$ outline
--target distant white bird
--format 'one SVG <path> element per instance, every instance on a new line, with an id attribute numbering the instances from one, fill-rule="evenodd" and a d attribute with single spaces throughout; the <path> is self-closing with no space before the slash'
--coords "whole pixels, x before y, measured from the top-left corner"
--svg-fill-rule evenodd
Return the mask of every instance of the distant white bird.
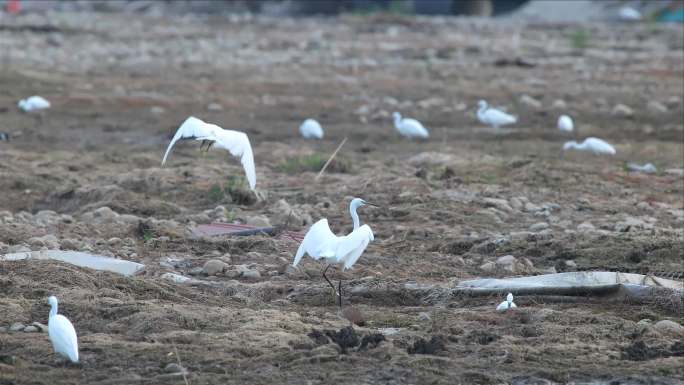
<path id="1" fill-rule="evenodd" d="M 242 132 L 223 129 L 217 125 L 206 123 L 199 119 L 191 116 L 184 121 L 175 134 L 168 147 L 162 161 L 163 166 L 172 148 L 177 141 L 183 139 L 187 139 L 202 140 L 200 151 L 206 143 L 206 150 L 207 152 L 214 143 L 218 147 L 227 150 L 235 157 L 240 157 L 248 181 L 251 189 L 255 188 L 256 180 L 255 167 L 252 150 L 249 139 L 246 134 Z"/>
<path id="2" fill-rule="evenodd" d="M 513 295 L 512 293 L 508 293 L 506 300 L 502 302 L 497 306 L 496 311 L 499 312 L 504 312 L 510 309 L 518 308 L 517 307 L 517 306 L 513 301 Z"/>
<path id="3" fill-rule="evenodd" d="M 657 172 L 657 168 L 651 163 L 647 163 L 643 165 L 641 165 L 634 163 L 628 163 L 626 167 L 627 167 L 629 171 L 646 173 L 649 174 L 655 173 Z"/>
<path id="4" fill-rule="evenodd" d="M 22 111 L 27 112 L 49 108 L 52 104 L 44 98 L 40 96 L 32 96 L 28 98 L 23 99 L 18 102 L 18 106 Z"/>
<path id="5" fill-rule="evenodd" d="M 558 119 L 557 126 L 560 131 L 568 132 L 572 132 L 574 130 L 574 126 L 573 121 L 568 115 L 561 115 Z"/>
<path id="6" fill-rule="evenodd" d="M 619 9 L 618 14 L 620 18 L 621 19 L 625 21 L 638 21 L 642 19 L 642 15 L 641 12 L 629 6 L 624 6 Z"/>
<path id="7" fill-rule="evenodd" d="M 419 138 L 428 138 L 429 134 L 428 130 L 417 120 L 410 118 L 403 118 L 399 112 L 393 112 L 394 123 L 395 127 L 402 136 L 410 138 L 418 137 Z"/>
<path id="8" fill-rule="evenodd" d="M 481 99 L 478 103 L 478 107 L 477 116 L 480 122 L 487 125 L 491 126 L 497 129 L 502 126 L 516 123 L 517 119 L 515 116 L 511 115 L 497 109 L 489 108 L 487 102 Z"/>
<path id="9" fill-rule="evenodd" d="M 330 230 L 327 219 L 321 219 L 312 226 L 306 234 L 296 253 L 293 266 L 298 264 L 305 253 L 315 260 L 324 260 L 327 264 L 322 273 L 323 277 L 333 289 L 339 298 L 339 306 L 342 307 L 341 288 L 341 279 L 337 290 L 325 274 L 332 264 L 341 264 L 344 270 L 351 268 L 357 261 L 374 237 L 372 230 L 367 224 L 360 226 L 357 208 L 365 205 L 378 206 L 355 197 L 350 204 L 350 213 L 353 223 L 353 231 L 345 236 L 338 237 Z"/>
<path id="10" fill-rule="evenodd" d="M 570 141 L 566 142 L 563 146 L 563 150 L 565 151 L 570 149 L 574 149 L 580 151 L 584 151 L 591 152 L 597 155 L 613 155 L 617 152 L 614 147 L 605 141 L 599 138 L 589 137 L 579 144 L 575 141 Z"/>
<path id="11" fill-rule="evenodd" d="M 316 120 L 312 119 L 306 119 L 299 127 L 300 132 L 303 137 L 309 139 L 315 138 L 316 139 L 322 139 L 324 135 L 323 129 L 320 124 Z"/>
<path id="12" fill-rule="evenodd" d="M 48 334 L 53 346 L 55 352 L 75 363 L 79 362 L 79 357 L 77 337 L 73 324 L 67 318 L 62 315 L 58 314 L 58 302 L 56 296 L 49 296 L 48 301 L 51 307 L 48 324 Z"/>

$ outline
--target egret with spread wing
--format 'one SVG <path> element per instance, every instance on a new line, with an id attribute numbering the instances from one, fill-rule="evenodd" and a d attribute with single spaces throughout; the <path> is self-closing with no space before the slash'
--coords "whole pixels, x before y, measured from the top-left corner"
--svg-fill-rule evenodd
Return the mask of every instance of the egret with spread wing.
<path id="1" fill-rule="evenodd" d="M 339 306 L 342 307 L 341 286 L 341 279 L 337 289 L 330 281 L 325 274 L 330 266 L 334 264 L 342 265 L 343 270 L 351 268 L 357 261 L 374 237 L 372 230 L 367 224 L 360 226 L 357 208 L 365 205 L 378 206 L 355 197 L 350 204 L 350 212 L 353 223 L 353 231 L 348 235 L 337 237 L 330 229 L 327 219 L 321 219 L 310 227 L 299 247 L 292 265 L 296 267 L 305 253 L 315 260 L 324 260 L 327 264 L 322 274 L 325 279 L 339 298 Z"/>
<path id="2" fill-rule="evenodd" d="M 79 360 L 78 346 L 76 333 L 73 325 L 65 316 L 58 314 L 58 302 L 56 296 L 49 296 L 48 301 L 51 307 L 48 323 L 48 334 L 53 346 L 55 352 L 67 358 L 72 362 L 77 363 Z"/>
<path id="3" fill-rule="evenodd" d="M 163 166 L 175 143 L 180 140 L 194 139 L 202 141 L 200 148 L 201 151 L 206 144 L 206 149 L 203 151 L 208 151 L 213 144 L 228 151 L 234 156 L 240 158 L 242 164 L 251 189 L 255 189 L 256 179 L 255 167 L 251 145 L 249 139 L 245 133 L 231 130 L 226 130 L 216 125 L 207 123 L 197 118 L 191 116 L 184 121 L 175 134 L 168 147 L 162 161 Z"/>
<path id="4" fill-rule="evenodd" d="M 499 312 L 506 312 L 507 310 L 517 308 L 517 306 L 513 301 L 513 295 L 512 293 L 508 293 L 506 300 L 502 302 L 497 306 L 496 311 Z"/>
<path id="5" fill-rule="evenodd" d="M 410 118 L 403 118 L 399 112 L 394 112 L 393 115 L 394 123 L 395 127 L 400 134 L 405 137 L 412 138 L 416 137 L 421 138 L 429 138 L 429 132 L 418 120 Z"/>
<path id="6" fill-rule="evenodd" d="M 477 116 L 480 122 L 487 125 L 491 126 L 497 129 L 502 126 L 516 123 L 517 119 L 516 117 L 494 108 L 489 108 L 487 102 L 481 99 L 478 103 L 478 107 Z"/>
<path id="7" fill-rule="evenodd" d="M 601 139 L 593 137 L 589 137 L 579 144 L 575 141 L 571 141 L 567 142 L 563 145 L 563 150 L 566 151 L 570 149 L 574 149 L 580 151 L 585 151 L 594 153 L 596 155 L 614 155 L 616 152 L 615 148 L 612 145 Z"/>

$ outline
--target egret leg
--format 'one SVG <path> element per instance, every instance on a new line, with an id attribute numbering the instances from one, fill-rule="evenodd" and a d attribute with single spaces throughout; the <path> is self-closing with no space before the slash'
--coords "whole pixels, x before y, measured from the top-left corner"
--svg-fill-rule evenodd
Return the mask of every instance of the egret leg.
<path id="1" fill-rule="evenodd" d="M 326 274 L 325 274 L 330 267 L 332 265 L 328 264 L 324 270 L 323 269 L 322 275 L 327 282 L 331 287 L 333 290 L 334 294 L 339 296 L 341 297 L 339 293 L 337 291 L 334 285 L 327 277 Z"/>
<path id="2" fill-rule="evenodd" d="M 340 278 L 338 285 L 339 305 L 340 309 L 342 306 L 342 292 L 341 285 L 342 281 Z"/>

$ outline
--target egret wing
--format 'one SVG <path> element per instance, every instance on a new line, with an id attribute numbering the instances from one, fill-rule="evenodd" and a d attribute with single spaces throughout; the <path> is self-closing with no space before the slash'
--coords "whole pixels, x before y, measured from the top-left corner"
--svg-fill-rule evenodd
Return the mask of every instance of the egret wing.
<path id="1" fill-rule="evenodd" d="M 337 245 L 337 254 L 344 263 L 343 269 L 348 269 L 352 267 L 363 253 L 368 245 L 374 238 L 371 228 L 367 225 L 363 225 L 355 230 L 351 233 L 339 239 Z"/>
<path id="2" fill-rule="evenodd" d="M 517 119 L 515 116 L 508 114 L 496 109 L 488 109 L 486 113 L 486 119 L 495 124 L 499 124 L 499 125 L 516 123 Z"/>
<path id="3" fill-rule="evenodd" d="M 331 257 L 335 256 L 335 250 L 334 246 L 338 240 L 338 237 L 330 230 L 327 219 L 324 218 L 315 223 L 306 234 L 297 251 L 293 265 L 294 267 L 298 264 L 305 253 L 309 254 L 312 258 L 317 260 L 324 257 Z"/>
<path id="4" fill-rule="evenodd" d="M 220 129 L 220 128 L 220 127 L 209 124 L 209 126 L 213 126 L 219 129 L 213 131 L 216 135 L 216 141 L 218 146 L 227 150 L 235 157 L 239 157 L 244 169 L 251 189 L 255 189 L 256 181 L 255 166 L 253 156 L 252 148 L 248 137 L 245 133 L 237 131 Z"/>
<path id="5" fill-rule="evenodd" d="M 55 351 L 66 356 L 73 362 L 78 362 L 78 346 L 76 333 L 73 325 L 67 318 L 59 314 L 49 318 L 48 332 L 49 330 L 49 337 L 53 344 Z"/>
<path id="6" fill-rule="evenodd" d="M 164 165 L 168 155 L 176 142 L 181 139 L 204 139 L 212 136 L 213 128 L 201 120 L 192 116 L 190 116 L 181 124 L 166 150 L 165 154 L 162 161 L 162 165 Z"/>

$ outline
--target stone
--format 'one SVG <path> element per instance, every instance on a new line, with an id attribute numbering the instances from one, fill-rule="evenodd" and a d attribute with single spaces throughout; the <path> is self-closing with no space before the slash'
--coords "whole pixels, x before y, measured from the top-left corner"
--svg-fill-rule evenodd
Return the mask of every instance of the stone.
<path id="1" fill-rule="evenodd" d="M 588 232 L 593 231 L 596 229 L 594 225 L 591 223 L 587 221 L 582 223 L 577 226 L 577 230 L 581 232 Z"/>
<path id="2" fill-rule="evenodd" d="M 500 210 L 508 213 L 512 213 L 514 212 L 513 208 L 509 205 L 508 201 L 504 199 L 492 198 L 483 198 L 483 202 L 487 205 L 493 206 Z"/>
<path id="3" fill-rule="evenodd" d="M 176 363 L 170 363 L 165 366 L 164 371 L 167 373 L 181 373 L 187 371 L 182 366 Z"/>
<path id="4" fill-rule="evenodd" d="M 429 313 L 425 312 L 421 312 L 418 314 L 418 318 L 419 320 L 424 322 L 431 321 L 431 317 L 430 317 Z"/>
<path id="5" fill-rule="evenodd" d="M 533 232 L 538 232 L 546 229 L 549 228 L 549 224 L 545 222 L 539 222 L 530 226 L 529 230 Z"/>
<path id="6" fill-rule="evenodd" d="M 202 267 L 203 273 L 209 276 L 213 276 L 224 272 L 229 266 L 224 262 L 216 259 L 213 259 L 206 262 Z"/>
<path id="7" fill-rule="evenodd" d="M 659 102 L 654 100 L 650 100 L 647 104 L 647 108 L 650 112 L 658 114 L 668 113 L 668 107 L 663 104 Z"/>
<path id="8" fill-rule="evenodd" d="M 684 175 L 684 169 L 680 168 L 671 168 L 664 170 L 665 175 L 666 174 L 671 175 L 679 177 L 683 177 Z"/>
<path id="9" fill-rule="evenodd" d="M 122 240 L 120 238 L 116 237 L 113 237 L 107 240 L 107 242 L 108 246 L 117 247 L 121 245 L 122 244 Z"/>
<path id="10" fill-rule="evenodd" d="M 31 325 L 35 327 L 41 331 L 42 332 L 47 333 L 48 331 L 48 326 L 43 324 L 39 322 L 33 322 Z"/>
<path id="11" fill-rule="evenodd" d="M 487 262 L 479 266 L 480 269 L 486 272 L 493 272 L 496 268 L 496 264 L 493 262 Z"/>
<path id="12" fill-rule="evenodd" d="M 16 322 L 10 325 L 9 329 L 10 332 L 15 332 L 22 331 L 25 327 L 25 325 L 19 322 Z"/>
<path id="13" fill-rule="evenodd" d="M 258 270 L 249 270 L 242 272 L 242 278 L 252 279 L 256 279 L 261 278 L 261 275 Z"/>
<path id="14" fill-rule="evenodd" d="M 665 334 L 678 335 L 684 335 L 684 326 L 676 322 L 669 320 L 662 320 L 657 322 L 653 325 L 653 329 L 657 330 L 657 331 Z"/>
<path id="15" fill-rule="evenodd" d="M 542 103 L 538 100 L 526 94 L 523 94 L 520 98 L 520 103 L 526 106 L 531 108 L 538 109 L 542 108 Z"/>
<path id="16" fill-rule="evenodd" d="M 524 210 L 527 212 L 537 212 L 541 210 L 541 207 L 530 202 L 526 202 L 524 205 Z"/>
<path id="17" fill-rule="evenodd" d="M 270 227 L 272 226 L 267 216 L 261 215 L 255 215 L 257 216 L 252 216 L 247 219 L 246 224 L 249 225 L 261 228 L 264 227 Z"/>
<path id="18" fill-rule="evenodd" d="M 223 110 L 223 106 L 217 103 L 211 103 L 207 106 L 207 110 L 210 111 L 221 111 Z"/>
<path id="19" fill-rule="evenodd" d="M 516 210 L 522 210 L 524 207 L 525 202 L 523 202 L 520 198 L 514 197 L 509 200 L 509 202 L 511 207 Z"/>
<path id="20" fill-rule="evenodd" d="M 162 107 L 158 106 L 152 106 L 150 109 L 150 113 L 151 113 L 155 115 L 159 115 L 165 113 L 166 110 Z"/>
<path id="21" fill-rule="evenodd" d="M 203 267 L 197 267 L 190 269 L 188 272 L 189 275 L 195 276 L 199 275 L 204 274 L 204 270 Z"/>
<path id="22" fill-rule="evenodd" d="M 551 107 L 554 109 L 561 110 L 566 110 L 567 108 L 567 103 L 562 99 L 557 99 L 555 100 L 554 100 Z"/>
<path id="23" fill-rule="evenodd" d="M 632 108 L 629 107 L 623 104 L 618 104 L 613 108 L 612 113 L 613 115 L 621 117 L 632 117 L 634 113 Z"/>
<path id="24" fill-rule="evenodd" d="M 38 332 L 39 330 L 36 326 L 30 325 L 31 326 L 27 326 L 22 330 L 25 332 L 29 333 L 34 332 Z"/>
<path id="25" fill-rule="evenodd" d="M 564 260 L 565 267 L 568 269 L 577 269 L 577 263 L 573 260 L 566 260 L 565 262 Z"/>

